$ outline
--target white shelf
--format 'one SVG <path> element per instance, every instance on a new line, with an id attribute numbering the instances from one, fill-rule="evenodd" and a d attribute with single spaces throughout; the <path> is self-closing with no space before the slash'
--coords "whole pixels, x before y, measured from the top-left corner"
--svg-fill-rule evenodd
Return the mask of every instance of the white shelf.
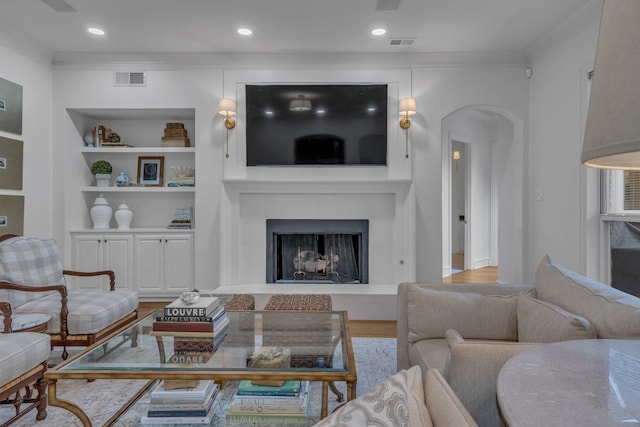
<path id="1" fill-rule="evenodd" d="M 122 187 L 112 186 L 108 187 L 86 186 L 81 188 L 81 191 L 87 193 L 159 193 L 195 193 L 195 187 L 153 187 L 149 186 L 143 187 L 128 187 L 124 186 Z"/>
<path id="2" fill-rule="evenodd" d="M 120 154 L 124 153 L 128 154 L 135 153 L 153 154 L 176 153 L 195 153 L 195 147 L 86 147 L 80 150 L 84 154 Z"/>
<path id="3" fill-rule="evenodd" d="M 159 227 L 143 227 L 143 228 L 117 229 L 118 228 L 102 229 L 71 229 L 69 232 L 73 234 L 94 234 L 98 233 L 103 234 L 108 234 L 123 233 L 127 234 L 146 233 L 189 233 L 193 234 L 196 228 L 186 229 L 170 229 Z"/>

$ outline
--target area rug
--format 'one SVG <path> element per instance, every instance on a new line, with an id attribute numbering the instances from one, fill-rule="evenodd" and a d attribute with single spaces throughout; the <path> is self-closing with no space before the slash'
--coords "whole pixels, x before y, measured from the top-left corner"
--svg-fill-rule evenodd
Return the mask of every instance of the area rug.
<path id="1" fill-rule="evenodd" d="M 101 426 L 145 384 L 145 380 L 98 380 L 91 382 L 76 380 L 60 380 L 58 384 L 58 397 L 78 404 L 88 415 L 94 426 Z M 358 378 L 357 387 L 357 396 L 362 394 L 396 372 L 396 338 L 352 338 Z M 17 427 L 71 427 L 82 426 L 79 420 L 68 411 L 55 407 L 49 407 L 47 419 L 39 422 L 35 420 L 36 411 L 32 411 L 11 426 Z M 237 382 L 228 382 L 224 389 L 222 399 L 218 405 L 212 426 L 225 426 L 225 414 L 231 398 L 237 386 Z M 307 425 L 311 426 L 320 420 L 321 392 L 321 383 L 312 383 L 309 414 Z M 138 426 L 139 417 L 145 413 L 145 404 L 135 405 L 128 417 L 112 425 L 120 427 Z M 9 418 L 12 408 L 3 405 L 0 409 L 0 423 Z M 341 404 L 335 401 L 335 395 L 329 390 L 329 412 Z M 346 397 L 346 384 L 338 382 L 336 386 Z"/>

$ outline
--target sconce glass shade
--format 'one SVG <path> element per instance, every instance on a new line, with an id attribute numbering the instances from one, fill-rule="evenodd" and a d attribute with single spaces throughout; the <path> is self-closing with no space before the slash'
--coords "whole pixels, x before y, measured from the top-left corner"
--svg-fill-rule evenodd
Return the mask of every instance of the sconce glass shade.
<path id="1" fill-rule="evenodd" d="M 299 95 L 297 99 L 291 101 L 289 105 L 289 110 L 292 111 L 308 111 L 312 109 L 312 105 L 310 100 L 306 99 L 305 99 L 303 95 Z"/>
<path id="2" fill-rule="evenodd" d="M 226 98 L 221 98 L 219 102 L 219 113 L 223 115 L 228 116 L 236 115 L 236 103 L 234 99 Z"/>
<path id="3" fill-rule="evenodd" d="M 409 116 L 415 114 L 417 110 L 416 107 L 416 100 L 413 98 L 404 98 L 399 100 L 399 114 L 405 116 Z"/>
<path id="4" fill-rule="evenodd" d="M 456 150 L 453 153 L 453 159 L 455 160 L 459 160 L 460 158 L 460 151 Z"/>
<path id="5" fill-rule="evenodd" d="M 640 0 L 604 0 L 597 46 L 591 93 L 582 152 L 582 162 L 588 166 L 610 169 L 640 169 Z"/>

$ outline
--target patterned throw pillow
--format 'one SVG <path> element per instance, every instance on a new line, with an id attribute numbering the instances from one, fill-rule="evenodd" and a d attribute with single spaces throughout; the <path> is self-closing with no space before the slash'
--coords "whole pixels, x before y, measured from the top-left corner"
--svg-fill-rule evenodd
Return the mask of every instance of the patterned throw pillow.
<path id="1" fill-rule="evenodd" d="M 400 371 L 358 398 L 347 403 L 332 414 L 315 425 L 315 427 L 344 426 L 342 425 L 391 427 L 402 426 L 422 426 L 433 427 L 426 405 L 421 371 L 417 365 L 407 370 Z"/>
<path id="2" fill-rule="evenodd" d="M 0 242 L 0 269 L 3 273 L 3 280 L 12 283 L 26 285 L 34 287 L 65 284 L 62 265 L 55 240 L 19 237 Z M 50 293 L 28 292 L 14 291 L 7 291 L 9 303 L 15 308 L 25 303 L 42 297 Z"/>

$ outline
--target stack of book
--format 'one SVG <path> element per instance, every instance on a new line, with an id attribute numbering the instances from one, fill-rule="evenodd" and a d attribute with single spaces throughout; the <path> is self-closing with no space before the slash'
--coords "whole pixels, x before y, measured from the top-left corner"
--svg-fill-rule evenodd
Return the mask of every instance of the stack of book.
<path id="1" fill-rule="evenodd" d="M 150 406 L 146 416 L 141 417 L 140 423 L 144 425 L 155 424 L 210 424 L 217 405 L 220 399 L 219 385 L 210 380 L 198 381 L 197 386 L 190 388 L 166 389 L 164 381 L 159 381 L 150 394 Z"/>
<path id="2" fill-rule="evenodd" d="M 167 227 L 167 229 L 191 229 L 193 220 L 193 208 L 177 208 L 174 214 L 174 217 L 170 224 Z"/>
<path id="3" fill-rule="evenodd" d="M 229 407 L 225 417 L 227 423 L 248 425 L 255 424 L 265 424 L 288 425 L 293 424 L 306 425 L 309 402 L 309 381 L 287 381 L 281 386 L 272 386 L 256 385 L 247 380 L 241 381 Z"/>
<path id="4" fill-rule="evenodd" d="M 167 362 L 176 363 L 205 363 L 222 343 L 227 334 L 229 321 L 226 310 L 217 297 L 201 297 L 195 304 L 187 304 L 179 299 L 166 306 L 162 314 L 158 315 L 152 325 L 152 335 L 173 336 L 174 354 Z"/>

